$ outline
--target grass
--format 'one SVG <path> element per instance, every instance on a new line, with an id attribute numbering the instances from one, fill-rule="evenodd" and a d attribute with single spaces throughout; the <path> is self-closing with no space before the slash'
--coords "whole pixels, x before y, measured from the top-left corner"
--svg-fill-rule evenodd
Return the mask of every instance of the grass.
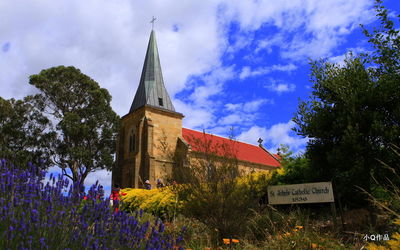
<path id="1" fill-rule="evenodd" d="M 345 229 L 341 228 L 340 218 L 337 219 L 339 227 L 334 228 L 329 204 L 306 204 L 292 206 L 288 205 L 271 207 L 266 205 L 253 209 L 251 214 L 242 226 L 245 230 L 236 236 L 238 243 L 224 244 L 224 240 L 212 237 L 219 233 L 217 229 L 199 221 L 190 216 L 186 217 L 178 212 L 176 216 L 164 216 L 165 232 L 175 238 L 181 233 L 182 228 L 185 228 L 183 236 L 184 242 L 183 244 L 186 249 L 239 249 L 359 249 L 369 243 L 362 238 L 367 234 L 374 234 L 388 228 L 384 226 L 391 220 L 385 213 L 380 213 L 378 217 L 378 223 L 374 226 L 370 225 L 369 212 L 365 209 L 357 209 L 344 212 Z M 150 204 L 149 209 L 142 216 L 144 221 L 154 221 L 158 214 L 154 204 L 163 204 L 158 202 Z M 225 243 L 230 241 L 226 238 Z M 138 204 L 148 204 L 139 202 Z"/>
<path id="2" fill-rule="evenodd" d="M 280 212 L 276 210 L 266 211 L 261 213 L 255 212 L 252 220 L 246 225 L 247 229 L 247 234 L 238 239 L 239 243 L 224 244 L 224 242 L 212 242 L 212 238 L 213 230 L 197 220 L 178 215 L 175 220 L 169 222 L 165 222 L 165 231 L 172 236 L 177 235 L 181 232 L 182 227 L 186 228 L 184 236 L 184 244 L 185 249 L 201 250 L 208 249 L 247 249 L 251 250 L 262 249 L 360 249 L 365 243 L 362 239 L 361 234 L 356 237 L 335 232 L 331 226 L 331 222 L 324 216 L 316 219 L 312 218 L 312 214 L 309 210 L 298 208 L 294 210 L 286 212 Z M 143 217 L 148 221 L 154 221 L 153 215 L 144 213 Z"/>

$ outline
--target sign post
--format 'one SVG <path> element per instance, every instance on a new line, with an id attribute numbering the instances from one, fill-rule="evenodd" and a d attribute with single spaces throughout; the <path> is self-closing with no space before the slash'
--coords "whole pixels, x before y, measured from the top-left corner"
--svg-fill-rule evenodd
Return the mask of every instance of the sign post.
<path id="1" fill-rule="evenodd" d="M 336 229 L 337 227 L 336 212 L 332 184 L 331 182 L 320 182 L 316 183 L 309 183 L 289 185 L 268 186 L 268 202 L 270 205 L 291 204 L 321 203 L 331 203 L 331 207 L 333 219 L 334 228 Z"/>

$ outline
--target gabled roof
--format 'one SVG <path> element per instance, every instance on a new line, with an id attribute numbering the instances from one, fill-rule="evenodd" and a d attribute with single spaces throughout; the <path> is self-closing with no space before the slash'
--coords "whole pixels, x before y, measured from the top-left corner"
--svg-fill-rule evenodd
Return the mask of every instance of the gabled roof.
<path id="1" fill-rule="evenodd" d="M 242 142 L 231 140 L 230 139 L 201 132 L 185 128 L 182 128 L 182 135 L 185 141 L 189 143 L 193 151 L 206 153 L 204 145 L 209 145 L 213 152 L 220 156 L 226 156 L 221 146 L 221 145 L 225 145 L 234 150 L 235 156 L 238 160 L 244 161 L 275 167 L 279 167 L 280 165 L 279 161 L 270 153 L 267 150 L 255 145 L 249 144 Z"/>
<path id="2" fill-rule="evenodd" d="M 163 79 L 160 61 L 156 41 L 155 33 L 152 29 L 148 45 L 142 72 L 139 85 L 132 104 L 129 113 L 133 112 L 133 111 L 146 105 L 148 105 L 156 107 L 175 112 L 174 106 L 171 101 L 164 84 Z"/>

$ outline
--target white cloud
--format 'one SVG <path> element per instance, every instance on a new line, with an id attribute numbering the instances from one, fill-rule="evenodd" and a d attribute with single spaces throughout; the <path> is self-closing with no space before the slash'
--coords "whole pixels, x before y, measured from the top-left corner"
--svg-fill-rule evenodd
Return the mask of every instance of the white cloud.
<path id="1" fill-rule="evenodd" d="M 257 99 L 259 100 L 255 100 L 247 102 L 243 104 L 243 111 L 248 112 L 257 112 L 261 105 L 268 103 L 270 103 L 272 102 L 268 99 Z"/>
<path id="2" fill-rule="evenodd" d="M 269 79 L 270 84 L 265 85 L 265 87 L 271 91 L 275 92 L 279 94 L 286 92 L 292 92 L 295 90 L 296 86 L 293 84 L 287 83 L 272 79 Z"/>
<path id="3" fill-rule="evenodd" d="M 89 173 L 85 180 L 85 187 L 89 188 L 98 181 L 99 185 L 101 185 L 106 188 L 111 187 L 111 172 L 104 169 L 102 170 L 97 170 L 93 172 Z"/>
<path id="4" fill-rule="evenodd" d="M 241 108 L 242 107 L 242 103 L 233 104 L 231 103 L 227 103 L 226 105 L 225 103 L 225 108 L 229 111 L 234 111 Z"/>
<path id="5" fill-rule="evenodd" d="M 233 42 L 232 44 L 228 44 L 228 48 L 227 48 L 226 52 L 231 53 L 232 53 L 236 52 L 248 46 L 250 46 L 253 41 L 254 37 L 254 34 L 250 32 L 248 33 L 239 33 L 233 34 L 231 40 L 232 38 Z"/>
<path id="6" fill-rule="evenodd" d="M 222 125 L 235 124 L 239 125 L 240 123 L 245 121 L 246 119 L 246 117 L 241 116 L 238 114 L 231 114 L 229 115 L 224 117 L 218 121 L 218 124 Z"/>
<path id="7" fill-rule="evenodd" d="M 288 72 L 296 70 L 296 65 L 286 61 L 276 65 L 252 68 L 245 65 L 239 72 L 235 72 L 235 65 L 225 67 L 222 62 L 226 52 L 232 54 L 247 47 L 257 55 L 277 49 L 283 59 L 306 61 L 307 57 L 330 57 L 340 62 L 340 58 L 332 57 L 333 52 L 360 23 L 368 24 L 375 14 L 372 10 L 373 0 L 316 0 L 246 1 L 239 0 L 201 1 L 185 1 L 178 4 L 171 0 L 161 1 L 104 1 L 86 0 L 54 1 L 50 0 L 34 1 L 14 0 L 16 1 L 0 1 L 0 35 L 0 78 L 1 96 L 5 98 L 20 98 L 35 91 L 28 83 L 29 75 L 38 73 L 42 69 L 59 65 L 74 65 L 110 91 L 113 97 L 112 106 L 119 115 L 125 115 L 131 105 L 139 80 L 150 30 L 149 22 L 152 15 L 158 17 L 155 27 L 165 84 L 177 110 L 185 115 L 184 126 L 192 128 L 211 128 L 222 130 L 235 122 L 240 122 L 237 117 L 243 117 L 242 122 L 247 123 L 254 122 L 262 105 L 273 101 L 269 100 L 262 101 L 258 100 L 247 103 L 231 103 L 225 105 L 226 110 L 212 99 L 224 94 L 225 82 L 229 80 L 267 74 L 272 71 L 281 71 Z M 278 93 L 294 91 L 296 85 L 288 83 L 275 81 L 266 87 Z M 268 133 L 269 129 L 253 126 L 246 132 L 256 134 Z M 232 23 L 239 25 L 238 31 L 234 32 L 233 43 L 227 40 L 232 33 L 229 28 Z M 180 100 L 174 96 L 182 90 L 188 91 L 188 97 Z M 260 42 L 254 41 L 255 32 L 262 31 L 257 34 L 268 34 Z M 216 113 L 222 110 L 227 114 L 218 121 L 227 125 L 218 124 Z M 265 27 L 277 30 L 275 35 L 264 31 Z M 201 80 L 196 83 L 189 81 L 193 76 Z M 276 127 L 284 130 L 284 125 Z M 100 172 L 99 176 L 107 176 Z"/>
<path id="8" fill-rule="evenodd" d="M 206 128 L 213 125 L 215 121 L 215 117 L 211 111 L 204 107 L 199 107 L 190 103 L 186 103 L 181 101 L 182 100 L 174 99 L 173 102 L 176 110 L 181 113 L 185 115 L 185 117 L 183 120 L 183 127 L 191 128 L 196 129 Z"/>
<path id="9" fill-rule="evenodd" d="M 276 71 L 286 72 L 290 72 L 297 69 L 297 66 L 293 65 L 295 64 L 289 63 L 291 64 L 283 65 L 279 64 L 266 67 L 262 67 L 256 68 L 253 70 L 248 66 L 244 66 L 239 76 L 240 79 L 242 80 L 246 78 L 255 76 L 268 74 L 268 73 Z"/>
<path id="10" fill-rule="evenodd" d="M 166 86 L 171 96 L 184 89 L 188 76 L 203 74 L 219 64 L 221 49 L 225 41 L 222 32 L 218 29 L 217 3 L 209 2 L 195 2 L 180 3 L 178 8 L 171 2 L 151 2 L 111 1 L 99 3 L 95 1 L 55 1 L 47 0 L 28 3 L 18 0 L 12 2 L 4 1 L 0 3 L 0 15 L 3 21 L 0 25 L 1 38 L 0 45 L 8 43 L 8 51 L 0 50 L 0 84 L 2 88 L 2 97 L 8 98 L 15 97 L 20 98 L 35 91 L 28 83 L 28 76 L 37 73 L 42 69 L 60 65 L 74 65 L 109 90 L 114 98 L 112 104 L 118 114 L 123 115 L 128 111 L 138 84 L 150 31 L 149 12 L 156 16 L 158 20 L 155 25 L 159 51 Z M 193 9 L 196 9 L 196 16 L 191 15 Z M 173 26 L 179 27 L 178 32 Z"/>
<path id="11" fill-rule="evenodd" d="M 85 189 L 86 191 L 94 184 L 98 181 L 100 186 L 101 184 L 105 190 L 109 192 L 111 187 L 111 172 L 104 169 L 105 170 L 98 170 L 89 173 L 84 182 Z M 52 175 L 57 179 L 58 175 L 62 175 L 62 169 L 56 166 L 55 166 L 48 168 L 44 183 L 47 183 L 49 180 L 50 174 L 54 174 Z M 70 174 L 71 173 L 68 168 L 66 173 Z M 68 179 L 71 185 L 71 179 L 67 178 L 69 177 L 63 177 Z M 69 187 L 68 189 L 64 191 L 68 191 Z"/>
<path id="12" fill-rule="evenodd" d="M 236 135 L 235 132 L 236 131 L 234 126 L 230 125 L 220 125 L 222 126 L 217 126 L 206 130 L 206 133 L 210 133 L 215 135 L 227 137 L 233 136 L 234 137 Z"/>
<path id="13" fill-rule="evenodd" d="M 367 52 L 364 48 L 358 47 L 354 48 L 349 48 L 345 54 L 340 55 L 336 56 L 331 56 L 333 57 L 328 58 L 329 61 L 338 65 L 342 67 L 345 65 L 345 61 L 346 57 L 349 57 L 351 52 L 354 55 L 352 56 L 357 56 L 358 54 Z"/>
<path id="14" fill-rule="evenodd" d="M 205 74 L 201 77 L 201 84 L 205 84 L 203 85 L 194 87 L 194 90 L 189 99 L 197 106 L 204 107 L 212 107 L 213 103 L 210 98 L 221 93 L 223 86 L 225 82 L 234 78 L 236 74 L 234 70 L 234 66 L 227 67 L 218 67 L 209 72 Z"/>
<path id="15" fill-rule="evenodd" d="M 286 123 L 279 123 L 274 125 L 269 128 L 267 132 L 267 136 L 265 138 L 268 142 L 275 146 L 279 146 L 281 144 L 285 144 L 289 145 L 292 149 L 296 150 L 305 145 L 305 144 L 308 140 L 309 139 L 297 137 L 291 129 L 295 126 L 295 122 L 290 121 Z"/>
<path id="16" fill-rule="evenodd" d="M 157 16 L 156 31 L 166 85 L 172 96 L 184 88 L 188 76 L 204 74 L 219 65 L 222 52 L 229 47 L 234 51 L 249 45 L 252 40 L 253 32 L 264 24 L 275 26 L 281 31 L 274 36 L 259 42 L 257 50 L 270 49 L 272 44 L 281 47 L 283 56 L 289 58 L 298 58 L 304 56 L 328 56 L 346 34 L 362 23 L 369 23 L 374 15 L 371 10 L 372 0 L 349 0 L 303 1 L 297 0 L 275 1 L 215 1 L 183 2 L 177 6 L 173 1 L 155 2 L 110 1 L 99 3 L 93 0 L 85 1 L 53 1 L 49 0 L 29 2 L 18 1 L 3 1 L 0 5 L 0 14 L 3 18 L 0 27 L 2 37 L 0 45 L 8 44 L 8 52 L 2 51 L 0 63 L 0 83 L 3 88 L 2 96 L 7 98 L 14 97 L 20 98 L 34 90 L 27 83 L 28 76 L 37 73 L 42 69 L 59 65 L 74 65 L 109 89 L 112 95 L 118 97 L 113 100 L 113 105 L 119 114 L 123 115 L 128 110 L 138 83 L 150 28 L 148 12 Z M 229 45 L 226 39 L 228 23 L 237 21 L 241 28 L 240 35 L 236 35 L 234 45 Z M 296 35 L 292 40 L 284 34 L 302 27 L 307 36 Z M 195 9 L 197 14 L 192 14 Z"/>
<path id="17" fill-rule="evenodd" d="M 234 66 L 229 67 L 220 67 L 201 76 L 199 82 L 195 82 L 196 86 L 192 86 L 193 90 L 192 92 L 186 101 L 175 99 L 173 101 L 176 110 L 186 115 L 185 119 L 183 121 L 183 125 L 186 127 L 198 129 L 213 127 L 216 122 L 214 113 L 218 103 L 212 100 L 213 97 L 220 94 L 223 89 L 225 82 L 234 78 L 235 77 Z"/>
<path id="18" fill-rule="evenodd" d="M 244 79 L 252 75 L 255 75 L 256 74 L 255 71 L 252 72 L 250 67 L 248 66 L 244 66 L 246 67 L 243 67 L 241 72 L 239 76 L 240 79 Z"/>
<path id="19" fill-rule="evenodd" d="M 286 123 L 281 123 L 275 124 L 269 128 L 256 126 L 252 126 L 251 128 L 246 131 L 244 131 L 238 136 L 238 140 L 241 141 L 247 142 L 255 145 L 259 137 L 264 140 L 264 145 L 269 148 L 270 151 L 275 152 L 280 145 L 281 144 L 285 144 L 289 145 L 290 149 L 296 152 L 303 150 L 308 140 L 307 138 L 302 138 L 294 133 L 291 129 L 295 126 L 294 122 L 290 121 Z"/>
<path id="20" fill-rule="evenodd" d="M 285 40 L 283 33 L 279 33 L 265 39 L 260 40 L 257 42 L 257 46 L 255 50 L 256 53 L 262 50 L 268 52 L 266 53 L 270 53 L 272 52 L 272 48 L 273 46 L 277 46 L 282 47 L 285 43 L 286 38 Z"/>
<path id="21" fill-rule="evenodd" d="M 246 142 L 252 144 L 257 144 L 257 140 L 260 138 L 262 138 L 265 140 L 267 133 L 267 129 L 263 127 L 260 127 L 256 125 L 254 126 L 253 126 L 248 130 L 241 133 L 237 138 L 240 141 Z"/>
<path id="22" fill-rule="evenodd" d="M 255 52 L 265 51 L 270 54 L 274 46 L 280 49 L 281 56 L 284 58 L 303 61 L 308 58 L 315 58 L 331 56 L 332 50 L 345 41 L 345 36 L 358 27 L 360 23 L 367 24 L 371 22 L 374 18 L 375 14 L 372 9 L 373 1 L 369 0 L 359 0 L 355 1 L 341 0 L 310 1 L 292 0 L 283 0 L 281 1 L 231 1 L 227 4 L 230 10 L 226 12 L 233 20 L 237 20 L 243 31 L 243 36 L 248 36 L 249 32 L 259 29 L 261 25 L 266 24 L 277 28 L 279 32 L 258 42 Z"/>
<path id="23" fill-rule="evenodd" d="M 241 1 L 237 0 L 203 1 L 187 1 L 177 5 L 171 0 L 161 2 L 153 1 L 142 2 L 130 1 L 110 1 L 99 3 L 93 0 L 83 1 L 76 0 L 66 1 L 1 1 L 0 6 L 0 15 L 3 21 L 0 25 L 1 38 L 0 43 L 0 85 L 2 89 L 1 96 L 5 98 L 20 98 L 36 90 L 27 84 L 29 75 L 38 73 L 42 69 L 59 65 L 74 65 L 108 89 L 113 97 L 112 106 L 119 115 L 125 115 L 129 109 L 138 84 L 150 30 L 149 20 L 153 14 L 158 18 L 155 27 L 165 83 L 171 97 L 183 90 L 191 89 L 190 98 L 174 105 L 184 107 L 179 111 L 186 114 L 187 124 L 198 126 L 205 124 L 195 114 L 207 120 L 212 119 L 217 108 L 209 99 L 222 94 L 224 89 L 224 82 L 237 76 L 233 66 L 223 68 L 221 56 L 226 52 L 233 53 L 245 47 L 256 44 L 255 52 L 270 51 L 274 46 L 279 48 L 282 56 L 289 59 L 331 55 L 331 51 L 343 40 L 346 34 L 356 28 L 359 23 L 368 23 L 374 13 L 370 11 L 372 4 L 370 0 L 343 0 L 309 1 L 293 0 L 271 1 Z M 248 77 L 266 74 L 272 71 L 291 71 L 297 69 L 293 63 L 254 68 L 244 66 L 239 75 L 241 79 Z M 276 28 L 279 32 L 259 42 L 254 41 L 255 31 L 264 25 Z M 233 44 L 228 43 L 229 24 L 238 23 L 239 31 L 233 33 Z M 293 90 L 294 85 L 282 83 L 273 86 L 279 93 Z M 194 76 L 202 78 L 204 82 L 193 84 L 187 80 Z"/>
<path id="24" fill-rule="evenodd" d="M 274 100 L 264 99 L 258 99 L 243 103 L 235 103 L 237 104 L 230 103 L 224 104 L 225 110 L 228 114 L 222 117 L 217 121 L 217 125 L 223 127 L 227 125 L 235 126 L 252 125 L 260 114 L 258 111 L 262 105 L 267 104 L 272 104 Z"/>

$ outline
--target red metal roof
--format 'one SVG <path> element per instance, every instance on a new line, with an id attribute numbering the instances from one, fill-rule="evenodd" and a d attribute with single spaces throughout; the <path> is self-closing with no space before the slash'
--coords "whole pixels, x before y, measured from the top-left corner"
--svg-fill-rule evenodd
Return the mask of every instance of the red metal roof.
<path id="1" fill-rule="evenodd" d="M 186 142 L 188 142 L 192 150 L 198 152 L 205 152 L 208 148 L 204 145 L 210 145 L 207 150 L 212 149 L 210 150 L 220 156 L 226 156 L 222 145 L 226 145 L 228 147 L 233 149 L 235 153 L 236 158 L 239 160 L 260 164 L 276 167 L 280 167 L 280 164 L 270 153 L 258 146 L 228 139 L 223 137 L 213 135 L 185 128 L 182 128 L 182 135 Z"/>

